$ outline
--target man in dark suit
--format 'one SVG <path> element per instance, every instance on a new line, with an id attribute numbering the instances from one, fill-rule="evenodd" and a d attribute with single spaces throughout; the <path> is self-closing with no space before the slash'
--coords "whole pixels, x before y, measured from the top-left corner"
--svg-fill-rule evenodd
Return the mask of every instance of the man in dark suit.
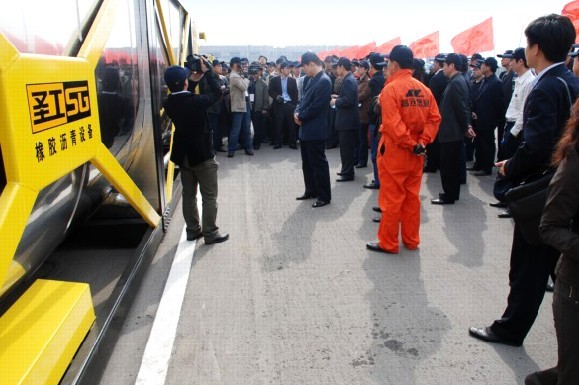
<path id="1" fill-rule="evenodd" d="M 297 149 L 296 144 L 296 132 L 293 118 L 293 114 L 298 100 L 298 91 L 296 79 L 290 76 L 289 62 L 285 61 L 280 64 L 280 75 L 271 79 L 269 85 L 269 95 L 273 100 L 273 114 L 275 131 L 274 140 L 274 149 L 278 149 L 282 147 L 284 136 L 287 137 L 287 142 L 290 148 Z"/>
<path id="2" fill-rule="evenodd" d="M 355 152 L 358 139 L 357 136 L 360 124 L 359 117 L 359 106 L 357 82 L 351 71 L 352 65 L 350 59 L 343 57 L 339 59 L 337 68 L 338 74 L 342 79 L 339 95 L 332 95 L 331 106 L 335 106 L 336 112 L 335 128 L 339 136 L 339 141 L 341 161 L 341 171 L 337 174 L 341 177 L 336 182 L 352 181 L 354 178 L 354 167 L 356 163 L 356 156 Z"/>
<path id="3" fill-rule="evenodd" d="M 538 72 L 534 87 L 528 96 L 524 105 L 523 120 L 523 143 L 519 146 L 511 159 L 497 163 L 499 173 L 514 184 L 518 184 L 527 177 L 548 167 L 553 149 L 570 114 L 570 107 L 579 93 L 579 81 L 564 65 L 565 58 L 575 40 L 576 34 L 573 25 L 569 19 L 563 16 L 553 14 L 535 19 L 524 31 L 527 38 L 526 56 L 528 65 Z M 517 346 L 521 345 L 535 320 L 543 298 L 549 274 L 553 272 L 559 253 L 551 247 L 543 244 L 537 246 L 529 244 L 515 222 L 511 255 L 509 277 L 510 292 L 504 314 L 489 327 L 481 328 L 471 327 L 469 331 L 472 336 L 487 342 L 496 342 Z"/>
<path id="4" fill-rule="evenodd" d="M 305 189 L 305 193 L 295 199 L 300 200 L 317 198 L 313 204 L 313 208 L 325 206 L 330 203 L 331 197 L 329 166 L 325 153 L 327 130 L 327 116 L 330 105 L 332 86 L 330 78 L 324 73 L 321 60 L 314 52 L 305 52 L 301 58 L 301 65 L 305 73 L 310 79 L 304 87 L 303 96 L 294 114 L 294 122 L 300 126 L 299 134 Z"/>
<path id="5" fill-rule="evenodd" d="M 435 73 L 430 80 L 428 85 L 439 107 L 441 103 L 443 95 L 449 81 L 449 80 L 443 71 L 443 64 L 444 66 L 446 56 L 443 54 L 438 54 L 435 58 L 433 65 L 433 70 Z M 427 146 L 427 150 L 425 172 L 433 173 L 437 171 L 439 167 L 440 157 L 440 145 L 437 137 L 434 141 Z"/>
<path id="6" fill-rule="evenodd" d="M 207 86 L 206 93 L 198 95 L 187 90 L 188 86 L 189 70 L 178 66 L 171 66 L 166 69 L 164 76 L 165 81 L 171 92 L 163 104 L 164 109 L 172 121 L 175 127 L 172 150 L 170 159 L 179 166 L 183 187 L 182 198 L 183 213 L 186 224 L 187 241 L 192 241 L 204 237 L 206 244 L 220 243 L 225 241 L 229 238 L 229 234 L 220 234 L 216 225 L 218 184 L 217 173 L 218 165 L 215 159 L 215 153 L 213 147 L 213 133 L 207 117 L 207 108 L 217 101 L 221 97 L 221 92 L 217 76 L 211 69 L 211 65 L 202 57 L 201 67 Z M 198 186 L 202 196 L 203 204 L 202 222 L 200 226 L 196 198 Z"/>
<path id="7" fill-rule="evenodd" d="M 479 176 L 490 175 L 494 164 L 495 152 L 495 143 L 494 132 L 501 118 L 504 114 L 503 105 L 503 93 L 502 84 L 496 75 L 498 64 L 495 58 L 489 57 L 484 60 L 481 69 L 484 79 L 477 98 L 474 102 L 472 113 L 472 119 L 477 122 L 474 124 L 476 136 L 475 140 L 476 154 L 476 167 L 469 169 L 475 171 L 474 175 Z"/>
<path id="8" fill-rule="evenodd" d="M 504 112 L 497 127 L 497 136 L 499 144 L 498 146 L 497 159 L 499 161 L 506 159 L 503 150 L 503 146 L 499 145 L 504 135 L 504 131 L 506 123 L 506 119 L 504 115 L 506 112 L 512 97 L 514 88 L 514 81 L 517 76 L 511 65 L 511 60 L 514 50 L 506 50 L 504 54 L 497 55 L 497 57 L 501 58 L 501 66 L 505 68 L 505 71 L 500 74 L 499 78 L 501 81 L 503 89 L 503 94 Z"/>
<path id="9" fill-rule="evenodd" d="M 441 122 L 437 136 L 440 143 L 440 170 L 443 192 L 438 199 L 433 199 L 431 204 L 452 204 L 459 199 L 461 170 L 462 152 L 463 142 L 465 135 L 472 136 L 473 132 L 468 126 L 470 110 L 468 104 L 469 89 L 466 80 L 460 71 L 463 64 L 462 59 L 458 54 L 451 53 L 446 56 L 443 72 L 449 81 L 440 104 Z"/>

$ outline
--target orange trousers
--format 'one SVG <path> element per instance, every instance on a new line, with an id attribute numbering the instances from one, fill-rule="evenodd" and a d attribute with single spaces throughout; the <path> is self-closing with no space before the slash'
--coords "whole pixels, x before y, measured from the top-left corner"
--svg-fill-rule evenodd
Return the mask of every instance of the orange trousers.
<path id="1" fill-rule="evenodd" d="M 399 234 L 401 230 L 403 244 L 409 249 L 416 249 L 420 242 L 419 230 L 420 226 L 420 200 L 419 195 L 425 157 L 417 156 L 407 149 L 402 149 L 392 143 L 386 143 L 386 149 L 383 156 L 378 150 L 377 162 L 380 185 L 378 204 L 382 211 L 382 216 L 377 236 L 380 247 L 396 254 L 399 249 Z M 378 148 L 380 149 L 384 141 L 383 137 Z"/>

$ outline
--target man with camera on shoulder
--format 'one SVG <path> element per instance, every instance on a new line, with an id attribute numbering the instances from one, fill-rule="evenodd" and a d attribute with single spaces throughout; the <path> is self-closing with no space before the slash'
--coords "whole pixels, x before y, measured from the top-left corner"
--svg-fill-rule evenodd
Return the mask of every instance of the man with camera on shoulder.
<path id="1" fill-rule="evenodd" d="M 213 133 L 207 118 L 207 108 L 217 101 L 222 95 L 216 76 L 211 69 L 211 65 L 205 58 L 195 55 L 188 62 L 188 69 L 176 65 L 168 67 L 165 72 L 164 79 L 171 93 L 163 103 L 164 109 L 175 126 L 171 156 L 170 160 L 179 166 L 183 189 L 182 198 L 183 213 L 186 224 L 187 241 L 192 241 L 204 237 L 206 244 L 220 243 L 228 240 L 229 234 L 220 234 L 216 225 L 218 184 L 217 172 L 218 168 L 213 147 Z M 188 91 L 190 77 L 200 77 L 201 73 L 207 85 L 206 93 L 198 94 Z M 203 201 L 203 209 L 201 226 L 197 206 L 197 196 L 198 185 Z"/>
<path id="2" fill-rule="evenodd" d="M 249 80 L 243 71 L 242 64 L 242 59 L 238 57 L 233 57 L 230 61 L 231 72 L 230 77 L 230 92 L 232 119 L 232 124 L 229 138 L 228 157 L 234 157 L 238 142 L 241 138 L 241 144 L 247 155 L 254 155 L 252 148 L 251 137 L 251 131 L 250 111 L 248 94 Z"/>

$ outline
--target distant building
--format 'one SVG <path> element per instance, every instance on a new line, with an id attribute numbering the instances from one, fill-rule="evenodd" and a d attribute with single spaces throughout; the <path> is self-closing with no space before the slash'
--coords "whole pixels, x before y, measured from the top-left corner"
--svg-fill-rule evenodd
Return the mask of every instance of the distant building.
<path id="1" fill-rule="evenodd" d="M 260 55 L 266 56 L 269 61 L 274 61 L 284 54 L 290 61 L 295 61 L 299 60 L 302 54 L 307 51 L 320 52 L 335 48 L 342 47 L 340 46 L 292 46 L 282 47 L 250 45 L 214 46 L 201 44 L 199 48 L 199 53 L 211 55 L 220 60 L 228 62 L 233 57 L 244 57 L 251 61 L 257 60 Z"/>

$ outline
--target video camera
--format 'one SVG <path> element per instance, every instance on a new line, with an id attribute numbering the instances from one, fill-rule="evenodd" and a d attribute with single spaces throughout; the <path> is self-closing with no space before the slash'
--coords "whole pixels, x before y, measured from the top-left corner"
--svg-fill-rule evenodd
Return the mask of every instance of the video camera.
<path id="1" fill-rule="evenodd" d="M 202 55 L 193 54 L 187 56 L 186 61 L 184 64 L 184 67 L 188 68 L 191 72 L 202 73 L 201 63 L 202 59 L 205 63 L 205 67 L 210 70 L 212 67 L 211 63 L 209 61 L 206 57 Z"/>
<path id="2" fill-rule="evenodd" d="M 250 76 L 253 75 L 257 74 L 262 68 L 258 65 L 250 65 L 248 69 L 248 73 Z"/>

